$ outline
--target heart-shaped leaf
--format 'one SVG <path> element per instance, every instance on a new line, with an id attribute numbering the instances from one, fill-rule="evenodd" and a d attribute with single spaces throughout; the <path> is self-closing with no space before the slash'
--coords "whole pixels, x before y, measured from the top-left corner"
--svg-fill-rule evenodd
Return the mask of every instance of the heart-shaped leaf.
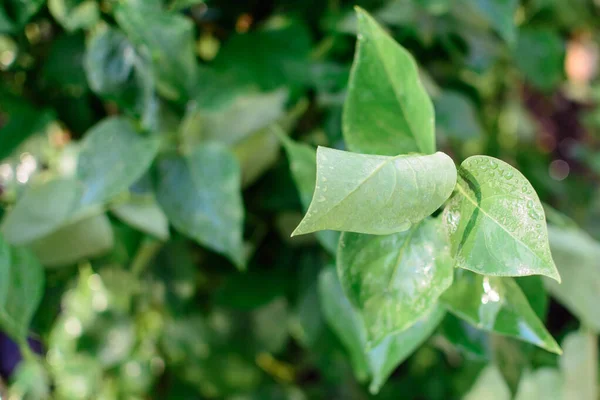
<path id="1" fill-rule="evenodd" d="M 465 270 L 458 270 L 453 285 L 440 297 L 440 301 L 449 311 L 480 329 L 516 338 L 520 340 L 534 344 L 551 352 L 561 354 L 560 348 L 553 338 L 547 331 L 527 301 L 526 297 L 513 279 L 479 275 Z"/>
<path id="2" fill-rule="evenodd" d="M 439 297 L 452 283 L 454 270 L 446 230 L 439 219 L 428 218 L 412 226 L 410 230 L 389 235 L 368 235 L 345 232 L 341 236 L 337 259 L 338 273 L 345 292 L 361 313 L 367 328 L 368 338 L 371 344 L 376 344 L 390 334 L 402 331 L 410 327 L 433 307 Z"/>
<path id="3" fill-rule="evenodd" d="M 455 192 L 444 212 L 444 218 L 449 229 L 451 239 L 452 253 L 456 260 L 456 266 L 486 275 L 497 276 L 513 276 L 546 275 L 560 282 L 560 277 L 552 259 L 550 251 L 544 211 L 535 190 L 523 175 L 507 163 L 488 156 L 473 156 L 464 161 L 459 168 L 459 177 Z"/>
<path id="4" fill-rule="evenodd" d="M 343 133 L 350 151 L 372 154 L 394 155 L 415 152 L 430 154 L 435 152 L 434 119 L 433 105 L 420 81 L 417 65 L 412 56 L 383 30 L 364 10 L 357 8 L 358 28 L 358 44 L 356 54 L 349 81 L 348 96 L 344 105 L 343 120 Z"/>
<path id="5" fill-rule="evenodd" d="M 406 230 L 413 224 L 428 216 L 441 206 L 450 195 L 456 184 L 456 170 L 453 162 L 446 154 L 439 152 L 432 155 L 402 155 L 393 157 L 352 153 L 323 147 L 317 149 L 317 182 L 311 204 L 304 218 L 292 235 L 298 235 L 326 229 L 372 234 L 388 234 Z"/>

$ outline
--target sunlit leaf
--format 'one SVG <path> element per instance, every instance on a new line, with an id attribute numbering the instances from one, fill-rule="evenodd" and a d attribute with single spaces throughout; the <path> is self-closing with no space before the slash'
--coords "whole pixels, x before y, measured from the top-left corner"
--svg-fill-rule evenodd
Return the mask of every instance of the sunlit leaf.
<path id="1" fill-rule="evenodd" d="M 350 77 L 348 96 L 344 105 L 343 122 L 344 137 L 350 151 L 394 156 L 414 152 L 430 154 L 435 152 L 434 124 L 434 112 L 432 104 L 419 79 L 417 66 L 412 56 L 398 44 L 363 10 L 357 8 L 358 24 L 358 46 Z"/>
<path id="2" fill-rule="evenodd" d="M 452 253 L 456 260 L 456 267 L 468 269 L 478 273 L 495 276 L 513 276 L 546 275 L 560 282 L 560 277 L 553 262 L 548 243 L 548 238 L 544 212 L 538 197 L 531 185 L 521 173 L 505 162 L 486 156 L 473 156 L 464 161 L 461 165 L 458 172 L 459 177 L 455 192 L 444 211 L 444 218 L 451 235 Z"/>
<path id="3" fill-rule="evenodd" d="M 304 218 L 292 235 L 303 234 L 326 229 L 373 234 L 387 234 L 406 230 L 413 224 L 428 216 L 441 206 L 451 193 L 456 183 L 456 170 L 453 162 L 446 154 L 439 152 L 433 155 L 424 156 L 414 155 L 402 155 L 394 157 L 359 154 L 319 147 L 317 151 L 317 182 L 311 204 Z"/>

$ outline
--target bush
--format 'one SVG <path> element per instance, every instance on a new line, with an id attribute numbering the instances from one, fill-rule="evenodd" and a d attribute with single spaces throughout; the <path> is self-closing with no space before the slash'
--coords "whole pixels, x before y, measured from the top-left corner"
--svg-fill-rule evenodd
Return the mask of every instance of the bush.
<path id="1" fill-rule="evenodd" d="M 451 399 L 598 399 L 597 297 L 600 292 L 600 205 L 596 94 L 598 7 L 594 2 L 467 0 L 386 0 L 342 1 L 60 0 L 6 0 L 0 9 L 0 398 L 21 399 L 215 398 L 238 399 Z"/>

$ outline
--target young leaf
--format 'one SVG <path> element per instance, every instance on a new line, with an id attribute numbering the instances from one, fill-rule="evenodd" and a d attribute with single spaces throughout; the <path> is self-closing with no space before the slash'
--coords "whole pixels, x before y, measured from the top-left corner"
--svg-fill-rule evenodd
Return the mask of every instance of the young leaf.
<path id="1" fill-rule="evenodd" d="M 452 286 L 440 297 L 440 301 L 449 311 L 480 329 L 516 338 L 520 340 L 534 344 L 551 352 L 561 354 L 560 348 L 553 338 L 547 331 L 527 301 L 526 297 L 513 279 L 479 275 L 465 270 L 459 271 Z"/>
<path id="2" fill-rule="evenodd" d="M 158 150 L 158 138 L 144 138 L 138 134 L 131 123 L 126 118 L 114 117 L 103 120 L 88 131 L 83 139 L 77 167 L 77 176 L 85 187 L 81 201 L 82 205 L 101 203 L 125 191 L 148 169 Z"/>
<path id="3" fill-rule="evenodd" d="M 235 158 L 228 149 L 221 145 L 213 143 L 195 149 L 189 156 L 169 156 L 159 160 L 156 196 L 158 201 L 172 224 L 183 233 L 212 249 L 227 256 L 241 269 L 244 265 L 244 252 L 242 240 L 243 226 L 243 206 L 241 194 L 241 182 L 239 166 Z"/>
<path id="4" fill-rule="evenodd" d="M 345 295 L 334 268 L 327 268 L 320 273 L 319 280 L 319 294 L 324 315 L 327 322 L 339 337 L 349 353 L 354 371 L 359 380 L 363 380 L 370 376 L 372 380 L 369 389 L 371 393 L 376 394 L 397 366 L 415 351 L 432 333 L 441 321 L 445 313 L 441 307 L 437 306 L 433 307 L 431 311 L 422 316 L 418 321 L 405 331 L 387 336 L 379 345 L 367 350 L 367 337 L 364 322 Z"/>
<path id="5" fill-rule="evenodd" d="M 403 331 L 411 326 L 432 308 L 437 302 L 438 298 L 452 283 L 454 270 L 446 231 L 439 219 L 428 218 L 410 227 L 408 231 L 387 235 L 368 235 L 346 232 L 341 235 L 337 258 L 337 267 L 341 282 L 347 295 L 360 311 L 367 327 L 368 339 L 372 344 L 376 344 L 390 334 Z"/>
<path id="6" fill-rule="evenodd" d="M 444 218 L 450 232 L 452 253 L 456 260 L 456 266 L 483 274 L 494 276 L 511 276 L 546 275 L 560 282 L 560 277 L 553 262 L 549 247 L 544 211 L 537 195 L 531 185 L 521 173 L 505 162 L 486 156 L 473 156 L 464 161 L 459 168 L 459 177 L 455 192 L 444 212 Z"/>
<path id="7" fill-rule="evenodd" d="M 357 8 L 358 28 L 358 45 L 349 81 L 348 96 L 344 105 L 343 120 L 343 134 L 349 149 L 354 152 L 388 155 L 392 156 L 414 152 L 430 154 L 435 152 L 434 120 L 433 105 L 419 79 L 417 66 L 411 55 L 388 35 L 364 10 Z"/>
<path id="8" fill-rule="evenodd" d="M 44 273 L 43 268 L 32 254 L 27 249 L 16 247 L 9 247 L 0 237 L 0 329 L 4 331 L 15 341 L 22 342 L 26 340 L 30 322 L 42 298 L 44 285 Z"/>
<path id="9" fill-rule="evenodd" d="M 317 159 L 315 149 L 309 145 L 297 143 L 293 141 L 281 133 L 280 138 L 283 143 L 289 162 L 291 172 L 299 194 L 304 211 L 308 210 L 316 184 L 317 170 Z M 340 234 L 340 232 L 328 230 L 316 232 L 316 236 L 325 249 L 329 251 L 331 254 L 335 255 L 337 251 Z"/>
<path id="10" fill-rule="evenodd" d="M 39 184 L 35 183 L 28 187 L 15 206 L 4 219 L 1 228 L 7 242 L 15 245 L 24 244 L 53 232 L 66 222 L 77 205 L 81 195 L 82 189 L 81 184 L 73 179 L 57 179 Z"/>
<path id="11" fill-rule="evenodd" d="M 600 292 L 600 244 L 582 230 L 568 227 L 560 228 L 549 224 L 548 228 L 551 250 L 562 279 L 561 285 L 549 279 L 543 281 L 550 294 L 554 297 L 585 324 L 600 333 L 600 309 L 597 305 L 597 299 Z"/>
<path id="12" fill-rule="evenodd" d="M 298 235 L 326 229 L 372 234 L 387 234 L 406 230 L 413 224 L 428 216 L 443 204 L 450 195 L 456 184 L 456 169 L 453 162 L 446 154 L 439 152 L 432 155 L 402 155 L 394 157 L 360 154 L 320 147 L 317 151 L 317 182 L 312 201 L 306 215 L 292 235 Z"/>

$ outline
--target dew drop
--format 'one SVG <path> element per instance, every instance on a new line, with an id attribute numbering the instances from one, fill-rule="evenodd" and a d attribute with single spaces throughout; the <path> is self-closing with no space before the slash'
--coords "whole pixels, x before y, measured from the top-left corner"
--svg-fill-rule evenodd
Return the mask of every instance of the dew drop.
<path id="1" fill-rule="evenodd" d="M 527 208 L 532 209 L 534 206 L 534 204 L 532 200 L 528 200 L 527 203 Z"/>
<path id="2" fill-rule="evenodd" d="M 513 175 L 514 175 L 512 171 L 506 171 L 504 174 L 504 178 L 508 180 L 512 179 Z"/>
<path id="3" fill-rule="evenodd" d="M 320 202 L 325 202 L 327 200 L 325 196 L 320 196 L 322 197 L 319 197 L 317 201 Z"/>
<path id="4" fill-rule="evenodd" d="M 522 192 L 525 193 L 528 191 L 528 188 L 525 184 L 522 188 Z"/>
<path id="5" fill-rule="evenodd" d="M 492 169 L 496 169 L 498 166 L 497 162 L 493 160 L 490 160 L 490 165 Z"/>
<path id="6" fill-rule="evenodd" d="M 530 210 L 528 214 L 532 219 L 536 220 L 540 220 L 542 219 L 540 215 L 534 210 Z"/>

